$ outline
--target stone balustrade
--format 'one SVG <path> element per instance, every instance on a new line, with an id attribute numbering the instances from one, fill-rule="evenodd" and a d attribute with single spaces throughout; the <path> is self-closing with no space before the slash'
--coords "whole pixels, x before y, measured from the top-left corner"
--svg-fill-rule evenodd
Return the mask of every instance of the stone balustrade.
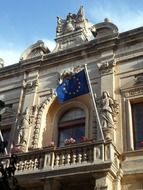
<path id="1" fill-rule="evenodd" d="M 69 145 L 64 146 L 66 147 L 52 147 L 40 149 L 35 150 L 23 153 L 19 153 L 17 154 L 18 158 L 16 174 L 26 173 L 30 173 L 43 170 L 49 170 L 60 169 L 79 166 L 94 164 L 102 164 L 106 162 L 112 162 L 117 166 L 115 167 L 119 168 L 119 164 L 118 153 L 115 148 L 113 144 L 110 142 L 106 143 L 100 142 L 96 143 L 92 142 L 86 142 L 82 143 Z M 2 157 L 1 156 L 0 160 L 2 160 L 5 166 L 8 164 L 8 158 Z"/>

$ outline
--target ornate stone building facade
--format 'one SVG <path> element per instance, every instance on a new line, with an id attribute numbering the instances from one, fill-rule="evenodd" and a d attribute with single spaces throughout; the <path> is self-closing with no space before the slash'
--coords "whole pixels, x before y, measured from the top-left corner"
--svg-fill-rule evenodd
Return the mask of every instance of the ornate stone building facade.
<path id="1" fill-rule="evenodd" d="M 4 138 L 8 140 L 7 151 L 17 154 L 18 159 L 16 176 L 21 187 L 25 190 L 75 190 L 79 189 L 100 190 L 128 190 L 143 189 L 143 131 L 142 127 L 143 119 L 143 28 L 141 27 L 127 32 L 119 33 L 117 26 L 106 18 L 102 23 L 94 24 L 90 23 L 85 17 L 83 7 L 80 8 L 77 14 L 69 13 L 65 19 L 57 17 L 56 42 L 56 47 L 51 53 L 41 40 L 25 50 L 17 64 L 5 67 L 2 58 L 0 61 L 0 96 L 1 103 L 0 112 L 0 128 Z M 91 97 L 91 93 L 76 97 L 62 103 L 59 102 L 56 93 L 56 89 L 60 82 L 70 75 L 75 73 L 75 70 L 82 68 L 86 63 L 97 110 L 95 110 Z M 6 166 L 9 155 L 1 155 L 1 159 Z M 104 139 L 100 137 L 102 131 Z"/>

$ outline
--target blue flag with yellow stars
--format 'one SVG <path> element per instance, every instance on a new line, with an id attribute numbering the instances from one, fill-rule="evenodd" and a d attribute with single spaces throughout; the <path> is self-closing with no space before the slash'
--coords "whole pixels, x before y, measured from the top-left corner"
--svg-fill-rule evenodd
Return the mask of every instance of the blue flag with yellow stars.
<path id="1" fill-rule="evenodd" d="M 65 79 L 62 83 L 62 84 L 59 85 L 56 90 L 59 101 L 62 103 L 67 100 L 69 100 L 78 96 L 80 96 L 84 94 L 87 94 L 89 92 L 86 76 L 84 70 L 81 71 L 71 76 L 70 77 Z"/>

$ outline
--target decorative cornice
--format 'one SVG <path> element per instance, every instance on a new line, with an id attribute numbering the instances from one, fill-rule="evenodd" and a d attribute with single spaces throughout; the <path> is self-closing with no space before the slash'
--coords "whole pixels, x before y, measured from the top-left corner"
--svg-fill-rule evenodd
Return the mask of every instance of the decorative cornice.
<path id="1" fill-rule="evenodd" d="M 122 92 L 124 96 L 127 97 L 131 97 L 143 95 L 143 86 L 139 86 L 137 87 L 136 85 L 136 87 L 122 90 L 121 88 L 121 94 Z"/>

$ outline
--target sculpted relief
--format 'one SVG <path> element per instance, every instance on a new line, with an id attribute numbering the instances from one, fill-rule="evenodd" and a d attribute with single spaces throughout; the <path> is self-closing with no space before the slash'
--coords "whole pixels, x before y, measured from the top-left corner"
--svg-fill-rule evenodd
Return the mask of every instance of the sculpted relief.
<path id="1" fill-rule="evenodd" d="M 26 145 L 27 143 L 28 137 L 28 133 L 29 129 L 30 121 L 29 109 L 27 108 L 26 107 L 25 111 L 22 116 L 20 123 L 18 135 L 17 144 L 22 145 Z"/>
<path id="2" fill-rule="evenodd" d="M 109 92 L 107 91 L 103 91 L 101 99 L 101 114 L 102 124 L 103 128 L 113 127 L 114 129 L 114 124 L 116 121 L 116 116 L 118 112 L 118 108 L 119 104 L 118 104 L 115 99 L 114 101 L 112 97 L 111 99 Z"/>
<path id="3" fill-rule="evenodd" d="M 57 26 L 56 33 L 57 37 L 67 33 L 70 32 L 80 29 L 84 27 L 85 27 L 87 20 L 88 19 L 85 19 L 83 8 L 82 6 L 81 6 L 77 14 L 75 14 L 69 13 L 66 18 L 67 19 L 62 19 L 61 17 L 57 17 Z"/>
<path id="4" fill-rule="evenodd" d="M 103 130 L 105 138 L 106 139 L 112 139 L 112 133 L 113 131 L 116 127 L 116 117 L 119 112 L 119 105 L 116 100 L 113 99 L 110 95 L 108 91 L 103 91 L 102 95 L 100 99 L 100 109 L 101 123 Z"/>

